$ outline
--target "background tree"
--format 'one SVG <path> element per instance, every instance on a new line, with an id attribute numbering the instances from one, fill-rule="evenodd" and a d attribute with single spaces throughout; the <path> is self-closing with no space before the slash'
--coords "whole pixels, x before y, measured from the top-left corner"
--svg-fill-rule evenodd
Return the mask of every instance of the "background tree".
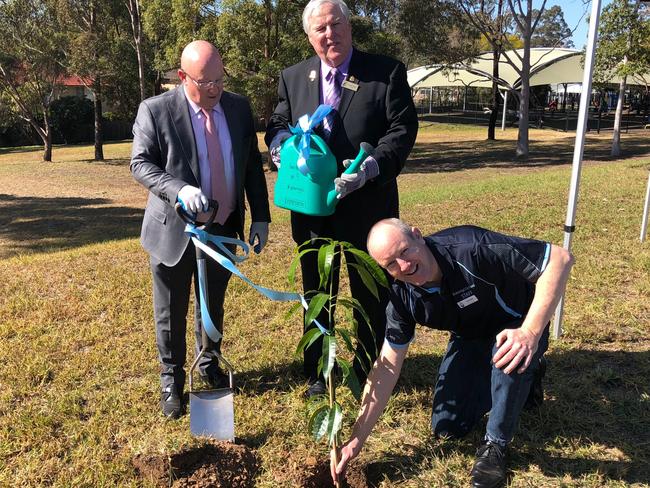
<path id="1" fill-rule="evenodd" d="M 639 1 L 628 2 L 628 0 L 615 0 L 603 9 L 601 19 L 595 65 L 595 81 L 602 83 L 608 81 L 613 74 L 621 77 L 614 127 L 611 152 L 611 156 L 619 156 L 621 152 L 620 139 L 620 132 L 624 99 L 628 77 L 633 76 L 640 77 L 650 72 L 650 20 L 647 16 L 648 6 L 642 6 Z"/>
<path id="2" fill-rule="evenodd" d="M 504 0 L 489 1 L 459 0 L 459 5 L 465 17 L 474 28 L 481 33 L 485 48 L 481 51 L 492 51 L 493 55 L 492 72 L 492 91 L 487 140 L 495 140 L 495 130 L 501 98 L 500 91 L 501 86 L 499 82 L 499 65 L 504 43 L 503 38 L 508 39 L 510 45 L 515 44 L 515 36 L 510 33 L 512 18 L 504 12 Z"/>
<path id="3" fill-rule="evenodd" d="M 49 115 L 50 105 L 53 99 L 53 89 L 56 79 L 64 73 L 63 66 L 65 39 L 57 19 L 56 12 L 51 2 L 44 0 L 3 0 L 0 4 L 0 91 L 6 109 L 11 111 L 30 125 L 42 140 L 44 148 L 43 161 L 52 161 L 52 131 Z"/>
<path id="4" fill-rule="evenodd" d="M 140 99 L 142 102 L 146 97 L 145 80 L 145 56 L 143 43 L 144 39 L 140 9 L 140 4 L 139 0 L 126 0 L 125 3 L 130 16 L 134 47 L 138 62 L 138 73 L 140 92 Z"/>
<path id="5" fill-rule="evenodd" d="M 539 10 L 533 10 L 533 0 L 506 0 L 516 28 L 517 32 L 524 46 L 519 50 L 514 50 L 507 36 L 502 36 L 504 49 L 503 56 L 518 74 L 520 78 L 518 136 L 516 150 L 516 157 L 526 159 L 529 153 L 529 122 L 531 51 L 530 53 L 532 37 L 545 10 L 546 0 L 543 0 Z"/>
<path id="6" fill-rule="evenodd" d="M 212 42 L 216 41 L 218 20 L 224 8 L 225 1 L 195 0 L 140 0 L 142 23 L 147 42 L 151 68 L 155 75 L 154 93 L 159 94 L 161 90 L 161 82 L 166 71 L 178 69 L 182 50 L 189 42 L 198 39 L 205 39 Z"/>
<path id="7" fill-rule="evenodd" d="M 539 19 L 539 22 L 531 38 L 531 47 L 552 47 L 573 48 L 574 44 L 571 38 L 573 33 L 565 21 L 562 9 L 559 5 L 554 5 L 543 11 Z M 533 10 L 533 17 L 537 14 L 537 10 Z"/>
<path id="8" fill-rule="evenodd" d="M 313 55 L 313 51 L 302 28 L 301 14 L 306 1 L 299 2 L 288 0 L 266 1 L 258 2 L 251 0 L 231 0 L 223 2 L 223 10 L 219 18 L 216 36 L 216 44 L 222 54 L 228 75 L 227 83 L 228 89 L 248 96 L 257 115 L 267 121 L 276 105 L 279 76 L 282 69 Z"/>
<path id="9" fill-rule="evenodd" d="M 460 8 L 456 3 L 434 0 L 423 2 L 416 0 L 399 0 L 399 12 L 394 20 L 393 31 L 403 39 L 403 53 L 402 60 L 410 66 L 425 64 L 443 64 L 456 62 L 474 56 L 478 54 L 477 41 L 479 35 L 476 30 L 467 25 Z"/>

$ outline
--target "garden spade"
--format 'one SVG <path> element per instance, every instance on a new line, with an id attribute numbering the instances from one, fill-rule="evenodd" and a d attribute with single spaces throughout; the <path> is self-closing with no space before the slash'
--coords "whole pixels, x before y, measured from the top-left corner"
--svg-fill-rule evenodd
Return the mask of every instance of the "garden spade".
<path id="1" fill-rule="evenodd" d="M 216 353 L 220 364 L 227 368 L 229 379 L 229 387 L 216 389 L 202 390 L 195 390 L 193 383 L 193 373 L 200 359 L 207 350 L 208 339 L 204 328 L 202 334 L 202 347 L 190 369 L 189 374 L 190 430 L 193 436 L 205 436 L 219 440 L 234 441 L 234 396 L 233 369 L 230 363 L 221 355 Z M 199 270 L 199 280 L 202 274 Z M 206 262 L 203 258 L 203 267 Z"/>
<path id="2" fill-rule="evenodd" d="M 220 440 L 234 441 L 234 394 L 233 369 L 231 365 L 220 353 L 214 352 L 220 363 L 227 369 L 229 378 L 229 387 L 203 390 L 195 390 L 193 380 L 194 372 L 200 360 L 207 352 L 209 343 L 206 326 L 210 328 L 210 338 L 216 342 L 221 338 L 220 332 L 216 329 L 209 316 L 207 303 L 208 291 L 206 264 L 206 254 L 199 247 L 195 246 L 199 287 L 199 307 L 201 311 L 201 349 L 190 368 L 189 374 L 190 432 L 195 436 L 204 436 Z M 216 201 L 210 200 L 209 206 L 212 210 L 210 217 L 203 225 L 195 221 L 195 215 L 190 215 L 180 204 L 176 204 L 176 210 L 178 214 L 187 224 L 192 225 L 201 230 L 208 228 L 216 215 L 218 205 Z"/>

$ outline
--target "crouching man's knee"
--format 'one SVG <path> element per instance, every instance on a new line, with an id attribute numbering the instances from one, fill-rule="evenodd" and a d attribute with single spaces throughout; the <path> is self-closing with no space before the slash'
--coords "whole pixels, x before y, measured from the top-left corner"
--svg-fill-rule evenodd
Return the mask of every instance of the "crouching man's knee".
<path id="1" fill-rule="evenodd" d="M 459 439 L 467 435 L 473 426 L 467 424 L 467 423 L 448 418 L 441 418 L 433 416 L 432 421 L 432 431 L 435 438 L 446 438 Z"/>

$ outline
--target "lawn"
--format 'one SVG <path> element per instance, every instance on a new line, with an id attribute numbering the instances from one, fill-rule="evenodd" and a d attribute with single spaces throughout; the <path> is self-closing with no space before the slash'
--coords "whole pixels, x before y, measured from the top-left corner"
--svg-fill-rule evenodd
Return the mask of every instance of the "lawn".
<path id="1" fill-rule="evenodd" d="M 93 162 L 91 146 L 54 147 L 52 163 L 40 163 L 41 149 L 0 151 L 0 486 L 153 486 L 153 481 L 133 467 L 144 456 L 166 458 L 178 452 L 201 449 L 205 441 L 190 437 L 188 415 L 175 422 L 164 421 L 158 408 L 158 370 L 153 323 L 148 258 L 137 240 L 147 192 L 132 180 L 128 168 L 130 142 L 105 145 L 106 162 Z M 639 230 L 650 161 L 650 138 L 647 133 L 623 134 L 624 157 L 613 162 L 607 158 L 610 134 L 590 135 L 587 140 L 573 246 L 576 261 L 566 295 L 563 338 L 550 344 L 545 405 L 523 415 L 509 461 L 513 487 L 595 487 L 650 486 L 650 242 L 639 243 Z M 562 244 L 573 147 L 573 135 L 547 130 L 531 130 L 531 159 L 525 164 L 512 158 L 515 131 L 497 132 L 498 142 L 485 141 L 484 129 L 423 123 L 414 152 L 399 179 L 402 217 L 427 233 L 464 222 Z M 302 329 L 299 316 L 286 317 L 289 305 L 269 301 L 235 278 L 227 292 L 224 353 L 237 368 L 235 405 L 237 442 L 251 450 L 258 465 L 256 487 L 295 487 L 327 456 L 326 446 L 313 443 L 307 434 L 301 362 L 292 355 Z M 367 474 L 370 487 L 466 486 L 481 428 L 462 441 L 438 441 L 429 436 L 431 386 L 446 343 L 445 334 L 420 328 L 394 395 L 358 461 Z M 270 288 L 285 289 L 293 250 L 287 211 L 272 206 L 271 240 L 262 255 L 252 257 L 240 267 L 253 280 Z M 343 429 L 347 436 L 356 409 L 352 397 L 343 396 L 348 415 Z M 271 192 L 276 174 L 266 173 Z"/>

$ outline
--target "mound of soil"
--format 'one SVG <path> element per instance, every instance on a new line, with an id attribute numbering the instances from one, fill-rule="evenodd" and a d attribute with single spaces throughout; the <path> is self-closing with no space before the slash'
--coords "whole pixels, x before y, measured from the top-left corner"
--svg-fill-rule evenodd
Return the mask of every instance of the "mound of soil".
<path id="1" fill-rule="evenodd" d="M 255 478 L 259 470 L 259 463 L 253 451 L 246 446 L 223 442 L 212 441 L 196 448 L 184 450 L 169 456 L 152 456 L 138 455 L 133 460 L 133 465 L 138 476 L 161 487 L 187 488 L 191 487 L 212 488 L 253 488 L 255 484 Z"/>
<path id="2" fill-rule="evenodd" d="M 318 462 L 314 459 L 308 459 L 305 466 L 305 474 L 301 478 L 299 486 L 303 488 L 334 488 L 330 473 L 330 466 L 329 459 L 323 460 Z M 346 471 L 345 478 L 340 484 L 341 488 L 368 488 L 369 486 L 365 467 L 353 461 L 348 466 Z"/>

